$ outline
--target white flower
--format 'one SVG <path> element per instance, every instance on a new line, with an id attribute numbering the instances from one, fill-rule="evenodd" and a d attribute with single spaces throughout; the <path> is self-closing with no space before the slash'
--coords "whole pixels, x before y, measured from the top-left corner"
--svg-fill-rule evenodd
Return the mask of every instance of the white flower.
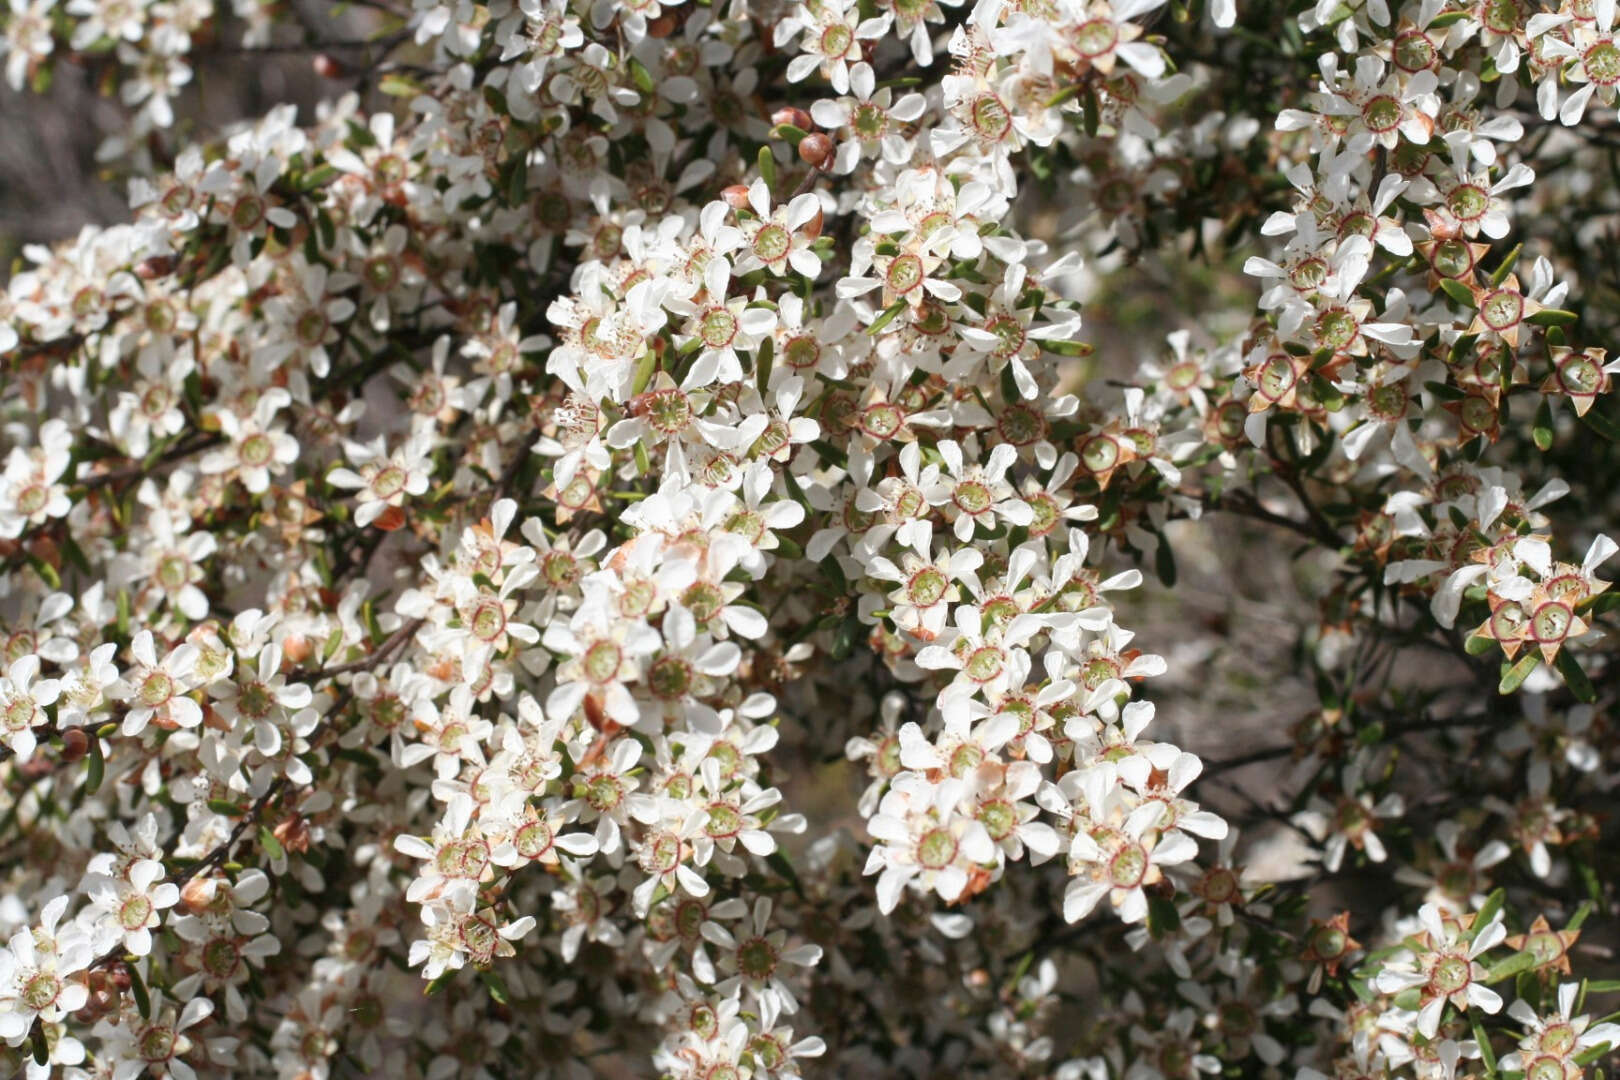
<path id="1" fill-rule="evenodd" d="M 117 879 L 94 873 L 87 875 L 83 885 L 99 915 L 96 925 L 101 951 L 119 947 L 137 956 L 146 956 L 152 949 L 152 929 L 160 924 L 162 911 L 172 907 L 178 902 L 180 894 L 177 885 L 161 880 L 164 875 L 163 865 L 155 860 L 142 859 L 127 870 L 125 877 Z"/>
<path id="2" fill-rule="evenodd" d="M 129 705 L 121 726 L 122 734 L 127 737 L 139 735 L 151 721 L 166 727 L 194 728 L 202 722 L 202 708 L 186 694 L 195 687 L 193 681 L 199 657 L 197 647 L 189 643 L 182 644 L 159 659 L 151 630 L 143 630 L 136 634 L 130 646 L 135 663 L 112 688 L 111 695 Z"/>
<path id="3" fill-rule="evenodd" d="M 0 737 L 19 761 L 27 761 L 38 744 L 34 729 L 45 725 L 47 718 L 43 709 L 57 702 L 62 688 L 58 679 L 36 679 L 40 670 L 40 657 L 30 654 L 12 661 L 0 681 Z"/>
<path id="4" fill-rule="evenodd" d="M 55 1022 L 83 1007 L 88 999 L 88 986 L 72 976 L 88 967 L 94 957 L 91 940 L 73 923 L 58 929 L 58 925 L 68 906 L 67 896 L 57 896 L 43 906 L 38 927 L 24 927 L 13 935 L 4 949 L 0 949 L 0 1038 L 17 1047 L 33 1026 L 36 1017 Z"/>

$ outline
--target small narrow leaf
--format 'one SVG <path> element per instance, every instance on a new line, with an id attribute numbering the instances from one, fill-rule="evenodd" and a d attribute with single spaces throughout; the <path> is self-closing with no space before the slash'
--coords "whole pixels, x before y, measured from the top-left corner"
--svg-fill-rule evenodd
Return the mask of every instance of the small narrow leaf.
<path id="1" fill-rule="evenodd" d="M 499 1004 L 505 1005 L 510 1003 L 510 994 L 504 982 L 496 972 L 487 969 L 479 971 L 480 977 L 489 991 L 491 997 Z"/>
<path id="2" fill-rule="evenodd" d="M 1524 681 L 1540 663 L 1540 654 L 1529 651 L 1510 667 L 1504 669 L 1498 688 L 1500 694 L 1506 695 L 1517 691 Z"/>
<path id="3" fill-rule="evenodd" d="M 1443 278 L 1439 283 L 1442 290 L 1456 303 L 1465 308 L 1474 309 L 1476 305 L 1472 292 L 1466 284 L 1459 280 L 1451 278 Z"/>
<path id="4" fill-rule="evenodd" d="M 89 739 L 89 748 L 85 789 L 86 795 L 93 795 L 99 788 L 104 780 L 105 770 L 105 761 L 100 738 L 91 731 Z"/>
<path id="5" fill-rule="evenodd" d="M 1539 961 L 1533 952 L 1523 951 L 1506 958 L 1487 969 L 1484 981 L 1488 984 L 1493 984 L 1514 976 L 1535 966 Z"/>
<path id="6" fill-rule="evenodd" d="M 1544 397 L 1537 411 L 1532 430 L 1533 442 L 1540 451 L 1545 452 L 1551 448 L 1554 439 L 1553 422 L 1550 401 Z"/>
<path id="7" fill-rule="evenodd" d="M 125 968 L 130 980 L 130 988 L 140 1015 L 145 1019 L 150 1020 L 152 1015 L 150 999 L 143 980 L 136 966 L 131 964 L 126 964 Z"/>
<path id="8" fill-rule="evenodd" d="M 1559 650 L 1554 659 L 1554 666 L 1562 677 L 1566 685 L 1579 701 L 1590 704 L 1596 701 L 1595 688 L 1579 662 L 1568 649 L 1564 648 Z"/>
<path id="9" fill-rule="evenodd" d="M 1562 309 L 1546 308 L 1527 317 L 1525 321 L 1541 327 L 1563 326 L 1572 324 L 1578 320 L 1576 313 Z"/>
<path id="10" fill-rule="evenodd" d="M 762 146 L 757 157 L 757 161 L 761 176 L 768 187 L 774 192 L 777 179 L 776 162 L 770 146 Z"/>

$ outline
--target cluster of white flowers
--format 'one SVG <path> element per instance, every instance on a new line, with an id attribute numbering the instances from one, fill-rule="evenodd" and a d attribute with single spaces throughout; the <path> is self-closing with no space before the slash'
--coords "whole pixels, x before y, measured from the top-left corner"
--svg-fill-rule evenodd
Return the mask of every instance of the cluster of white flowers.
<path id="1" fill-rule="evenodd" d="M 1342 608 L 1471 656 L 1501 644 L 1504 688 L 1596 698 L 1573 641 L 1591 642 L 1611 540 L 1566 564 L 1543 509 L 1570 491 L 1482 457 L 1516 423 L 1545 451 L 1559 397 L 1586 419 L 1614 369 L 1600 348 L 1578 349 L 1553 262 L 1490 254 L 1531 183 L 1516 97 L 1573 126 L 1620 85 L 1612 0 L 1540 13 L 1514 1 L 1291 10 L 1278 72 L 1307 67 L 1291 106 L 1264 116 L 1190 105 L 1223 84 L 1218 54 L 1175 52 L 1235 27 L 1238 9 L 1140 0 L 748 3 L 418 2 L 377 8 L 381 39 L 419 61 L 368 68 L 399 109 L 345 93 L 303 126 L 288 105 L 131 182 L 134 220 L 28 253 L 0 301 L 7 449 L 1 491 L 0 845 L 20 851 L 0 907 L 0 1042 L 29 1075 L 588 1075 L 596 1055 L 635 1053 L 678 1080 L 840 1074 L 1177 1078 L 1202 1073 L 1457 1077 L 1469 1062 L 1573 1080 L 1620 1031 L 1574 1016 L 1586 989 L 1557 983 L 1583 919 L 1563 907 L 1572 847 L 1597 829 L 1574 792 L 1611 783 L 1590 705 L 1548 715 L 1544 696 L 1496 728 L 1494 792 L 1415 843 L 1390 737 L 1496 722 L 1363 694 L 1353 682 L 1288 744 L 1312 786 L 1267 818 L 1304 836 L 1327 871 L 1394 860 L 1417 913 L 1356 919 L 1390 948 L 1363 954 L 1345 916 L 1318 919 L 1303 888 L 1264 898 L 1234 859 L 1238 830 L 1190 796 L 1205 762 L 1149 735 L 1144 681 L 1170 671 L 1118 618 L 1149 563 L 1171 578 L 1170 523 L 1228 510 L 1299 535 L 1342 560 Z M 1233 195 L 1281 250 L 1248 259 L 1261 313 L 1235 341 L 1207 349 L 1174 332 L 1119 383 L 1078 386 L 1080 241 L 1058 253 L 1019 206 L 1046 183 L 1068 198 L 1088 240 L 1141 254 L 1183 213 L 1201 239 L 1200 188 L 1247 168 Z M 192 36 L 224 19 L 209 3 L 13 0 L 1 37 L 14 87 L 71 54 L 116 52 L 137 136 L 168 126 Z M 868 774 L 851 829 L 800 840 L 820 768 Z M 1066 944 L 1089 958 L 1102 1009 L 1065 1031 Z M 1514 914 L 1567 916 L 1509 938 L 1498 879 L 1514 840 L 1527 872 Z M 1482 1026 L 1520 975 L 1509 1016 L 1529 1032 L 1498 1063 Z M 270 42 L 270 8 L 237 4 L 249 46 Z M 1465 613 L 1486 619 L 1465 641 L 1446 634 Z"/>

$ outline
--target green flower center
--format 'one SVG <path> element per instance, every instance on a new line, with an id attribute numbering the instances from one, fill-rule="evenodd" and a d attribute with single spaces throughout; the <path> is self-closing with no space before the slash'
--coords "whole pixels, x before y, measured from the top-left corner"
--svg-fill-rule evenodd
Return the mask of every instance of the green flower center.
<path id="1" fill-rule="evenodd" d="M 1095 60 L 1113 51 L 1118 39 L 1118 31 L 1112 20 L 1099 18 L 1084 23 L 1074 31 L 1074 43 L 1076 51 L 1083 57 Z"/>
<path id="2" fill-rule="evenodd" d="M 955 859 L 958 845 L 954 836 L 945 828 L 935 828 L 924 834 L 918 842 L 916 856 L 918 864 L 927 869 L 938 870 L 949 866 Z"/>
<path id="3" fill-rule="evenodd" d="M 1133 888 L 1141 884 L 1145 876 L 1148 865 L 1148 856 L 1140 844 L 1129 843 L 1113 856 L 1108 865 L 1109 881 L 1115 886 L 1121 888 Z"/>
<path id="4" fill-rule="evenodd" d="M 582 666 L 587 679 L 595 684 L 602 685 L 613 681 L 618 675 L 622 659 L 622 653 L 618 645 L 612 641 L 602 640 L 592 644 L 584 653 Z"/>
<path id="5" fill-rule="evenodd" d="M 711 348 L 723 348 L 729 346 L 736 337 L 738 326 L 738 319 L 726 308 L 713 308 L 703 316 L 700 325 L 700 335 L 705 345 Z"/>
<path id="6" fill-rule="evenodd" d="M 1459 992 L 1468 986 L 1471 980 L 1470 965 L 1466 957 L 1448 953 L 1440 959 L 1434 968 L 1431 983 L 1432 988 L 1436 994 L 1444 996 Z"/>

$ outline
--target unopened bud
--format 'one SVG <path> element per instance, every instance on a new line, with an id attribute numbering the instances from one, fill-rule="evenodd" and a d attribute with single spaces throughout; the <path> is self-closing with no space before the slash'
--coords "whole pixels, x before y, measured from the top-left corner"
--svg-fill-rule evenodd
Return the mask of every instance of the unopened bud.
<path id="1" fill-rule="evenodd" d="M 282 649 L 285 659 L 294 664 L 300 664 L 312 654 L 313 648 L 311 641 L 302 634 L 291 633 L 282 641 Z"/>
<path id="2" fill-rule="evenodd" d="M 312 61 L 313 70 L 320 77 L 326 79 L 337 79 L 344 76 L 345 70 L 341 62 L 329 54 L 322 53 L 316 55 Z"/>
<path id="3" fill-rule="evenodd" d="M 784 107 L 777 110 L 772 114 L 771 119 L 773 126 L 788 125 L 807 132 L 812 131 L 815 125 L 809 113 L 799 107 Z"/>
<path id="4" fill-rule="evenodd" d="M 799 143 L 798 152 L 801 159 L 813 168 L 824 170 L 830 166 L 835 154 L 835 145 L 830 137 L 819 132 L 806 135 Z"/>
<path id="5" fill-rule="evenodd" d="M 272 832 L 285 850 L 300 853 L 307 851 L 309 847 L 310 835 L 308 825 L 303 816 L 295 812 L 276 825 Z"/>
<path id="6" fill-rule="evenodd" d="M 61 739 L 62 744 L 61 757 L 64 762 L 70 763 L 79 761 L 88 753 L 90 745 L 90 738 L 81 727 L 72 727 L 62 732 Z"/>
<path id="7" fill-rule="evenodd" d="M 740 184 L 734 184 L 723 189 L 720 194 L 722 199 L 734 209 L 745 209 L 749 207 L 748 188 Z"/>
<path id="8" fill-rule="evenodd" d="M 196 877 L 186 883 L 181 893 L 181 902 L 187 911 L 195 915 L 200 915 L 208 910 L 214 900 L 217 889 L 217 883 L 211 878 Z"/>
<path id="9" fill-rule="evenodd" d="M 144 280 L 153 280 L 167 276 L 173 272 L 177 261 L 176 257 L 172 255 L 159 255 L 147 258 L 137 265 L 136 270 L 137 276 Z"/>

